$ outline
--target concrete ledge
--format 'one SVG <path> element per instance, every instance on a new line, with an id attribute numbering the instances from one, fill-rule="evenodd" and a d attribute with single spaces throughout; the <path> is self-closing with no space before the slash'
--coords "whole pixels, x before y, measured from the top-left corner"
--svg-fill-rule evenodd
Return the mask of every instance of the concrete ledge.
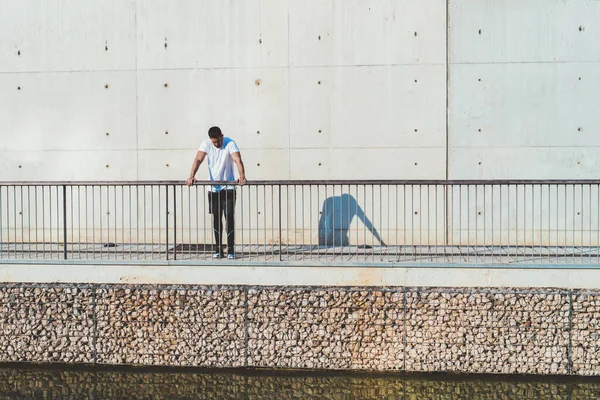
<path id="1" fill-rule="evenodd" d="M 194 265 L 178 263 L 162 264 L 86 264 L 52 262 L 52 264 L 26 263 L 0 264 L 0 281 L 7 283 L 35 283 L 164 284 L 277 286 L 362 286 L 369 287 L 396 286 L 429 287 L 433 286 L 454 287 L 516 287 L 531 288 L 536 287 L 574 289 L 600 289 L 600 268 L 596 266 L 522 266 L 487 265 L 451 266 L 381 266 L 375 267 L 332 265 L 299 266 L 287 265 L 253 265 L 229 263 Z"/>

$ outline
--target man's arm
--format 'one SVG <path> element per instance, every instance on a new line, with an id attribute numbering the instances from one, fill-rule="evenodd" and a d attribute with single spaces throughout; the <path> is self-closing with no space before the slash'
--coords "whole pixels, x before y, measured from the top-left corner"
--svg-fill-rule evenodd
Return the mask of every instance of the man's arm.
<path id="1" fill-rule="evenodd" d="M 195 175 L 203 161 L 206 156 L 206 153 L 202 151 L 198 151 L 192 165 L 190 175 L 188 179 L 186 180 L 186 184 L 189 186 L 193 185 L 196 182 Z"/>
<path id="2" fill-rule="evenodd" d="M 242 161 L 240 152 L 233 152 L 235 153 L 231 153 L 231 156 L 233 161 L 236 165 L 238 169 L 239 175 L 239 179 L 236 181 L 238 182 L 240 186 L 242 186 L 246 183 L 245 172 L 244 166 Z"/>

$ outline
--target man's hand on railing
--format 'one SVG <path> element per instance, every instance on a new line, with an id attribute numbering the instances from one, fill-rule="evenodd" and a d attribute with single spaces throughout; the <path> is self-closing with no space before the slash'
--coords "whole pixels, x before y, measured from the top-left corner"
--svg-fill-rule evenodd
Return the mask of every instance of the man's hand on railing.
<path id="1" fill-rule="evenodd" d="M 189 186 L 193 185 L 197 180 L 193 177 L 191 177 L 186 180 L 186 185 Z"/>
<path id="2" fill-rule="evenodd" d="M 245 185 L 247 181 L 245 177 L 245 175 L 241 175 L 237 181 L 237 183 L 241 186 Z"/>

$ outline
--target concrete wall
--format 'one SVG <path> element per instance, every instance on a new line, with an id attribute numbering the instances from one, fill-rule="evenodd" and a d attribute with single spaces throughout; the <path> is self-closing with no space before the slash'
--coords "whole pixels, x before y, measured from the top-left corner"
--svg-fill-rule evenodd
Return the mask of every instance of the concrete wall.
<path id="1" fill-rule="evenodd" d="M 600 142 L 600 118 L 594 110 L 600 99 L 600 48 L 596 44 L 599 38 L 600 3 L 592 0 L 583 0 L 552 2 L 537 0 L 499 2 L 492 0 L 475 1 L 460 0 L 449 2 L 450 35 L 449 40 L 450 77 L 449 84 L 449 160 L 450 178 L 597 178 L 600 165 L 597 155 Z"/>
<path id="2" fill-rule="evenodd" d="M 597 176 L 600 119 L 594 109 L 600 98 L 599 2 L 591 0 L 547 1 L 399 0 L 312 0 L 308 1 L 254 0 L 247 1 L 143 0 L 79 1 L 71 0 L 6 0 L 0 6 L 0 167 L 2 180 L 110 180 L 185 179 L 192 159 L 209 126 L 218 124 L 241 145 L 250 179 L 416 178 L 584 178 Z"/>

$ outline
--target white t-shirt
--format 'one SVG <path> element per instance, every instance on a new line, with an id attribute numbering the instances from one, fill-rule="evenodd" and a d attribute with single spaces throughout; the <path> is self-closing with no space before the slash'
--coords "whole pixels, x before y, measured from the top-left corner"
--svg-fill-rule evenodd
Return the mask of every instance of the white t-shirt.
<path id="1" fill-rule="evenodd" d="M 240 151 L 234 140 L 224 136 L 221 148 L 218 148 L 213 145 L 210 139 L 204 140 L 198 150 L 207 153 L 209 178 L 212 181 L 235 181 L 234 170 L 234 163 L 231 154 Z M 217 192 L 224 189 L 235 189 L 235 186 L 216 185 L 210 187 L 208 191 Z"/>

